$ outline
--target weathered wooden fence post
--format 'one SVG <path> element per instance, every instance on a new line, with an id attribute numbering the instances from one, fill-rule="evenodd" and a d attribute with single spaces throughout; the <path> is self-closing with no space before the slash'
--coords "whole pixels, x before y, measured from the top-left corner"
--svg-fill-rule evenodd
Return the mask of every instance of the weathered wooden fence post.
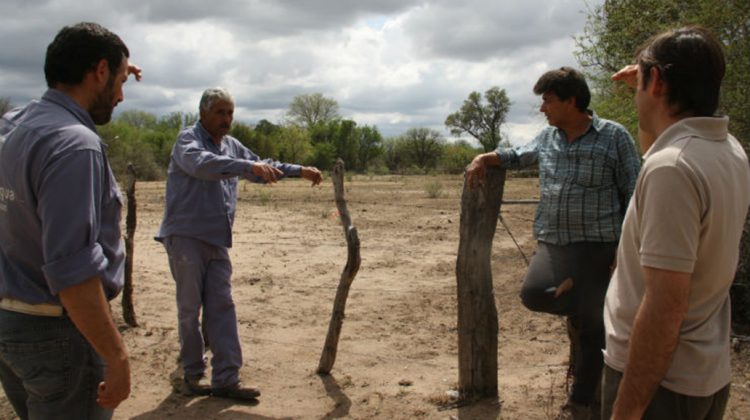
<path id="1" fill-rule="evenodd" d="M 126 233 L 125 242 L 126 253 L 125 268 L 125 275 L 122 299 L 123 318 L 128 325 L 132 327 L 138 326 L 133 303 L 133 282 L 132 278 L 133 268 L 134 237 L 137 223 L 135 190 L 136 180 L 136 172 L 132 163 L 128 163 L 127 169 L 131 176 L 130 182 L 126 190 L 127 198 Z"/>
<path id="2" fill-rule="evenodd" d="M 332 181 L 334 185 L 335 199 L 347 244 L 347 261 L 341 276 L 333 307 L 332 315 L 326 339 L 317 370 L 317 374 L 329 374 L 335 362 L 338 342 L 345 315 L 345 306 L 351 284 L 358 271 L 361 263 L 360 246 L 357 230 L 352 224 L 344 196 L 344 178 L 345 168 L 343 160 L 338 159 L 333 169 Z"/>
<path id="3" fill-rule="evenodd" d="M 489 397 L 498 398 L 497 342 L 498 326 L 497 310 L 495 305 L 490 261 L 493 241 L 502 199 L 505 179 L 505 169 L 489 168 L 483 183 L 472 190 L 465 181 L 461 201 L 460 236 L 456 268 L 458 307 L 458 333 L 459 395 L 463 401 Z"/>

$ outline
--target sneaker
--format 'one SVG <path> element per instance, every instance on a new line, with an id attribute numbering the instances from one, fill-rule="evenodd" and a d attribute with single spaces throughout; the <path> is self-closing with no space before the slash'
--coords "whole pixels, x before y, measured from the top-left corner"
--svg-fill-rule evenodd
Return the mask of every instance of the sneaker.
<path id="1" fill-rule="evenodd" d="M 591 420 L 591 410 L 589 406 L 571 401 L 569 400 L 561 409 L 561 410 L 557 417 L 557 420 Z"/>
<path id="2" fill-rule="evenodd" d="M 213 388 L 211 391 L 212 396 L 217 397 L 226 398 L 244 401 L 249 401 L 256 400 L 261 394 L 260 390 L 256 388 L 243 386 L 241 382 L 238 382 L 230 386 Z"/>
<path id="3" fill-rule="evenodd" d="M 211 394 L 212 389 L 207 379 L 203 376 L 191 376 L 185 375 L 183 379 L 184 387 L 188 395 L 207 395 Z"/>

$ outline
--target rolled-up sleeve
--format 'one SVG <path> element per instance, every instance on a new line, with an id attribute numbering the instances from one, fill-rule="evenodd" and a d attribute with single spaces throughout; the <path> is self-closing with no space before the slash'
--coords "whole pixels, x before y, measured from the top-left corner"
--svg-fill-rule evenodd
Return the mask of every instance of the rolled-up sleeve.
<path id="1" fill-rule="evenodd" d="M 539 135 L 531 141 L 523 145 L 512 148 L 498 148 L 496 151 L 501 163 L 501 167 L 508 169 L 522 169 L 538 163 Z"/>
<path id="2" fill-rule="evenodd" d="M 101 199 L 104 187 L 103 182 L 105 168 L 102 154 L 95 150 L 79 150 L 61 156 L 44 171 L 44 177 L 40 179 L 37 211 L 41 222 L 42 246 L 44 262 L 42 270 L 51 293 L 55 295 L 64 289 L 82 282 L 92 277 L 99 276 L 106 269 L 108 262 L 101 246 L 97 241 L 101 228 Z"/>

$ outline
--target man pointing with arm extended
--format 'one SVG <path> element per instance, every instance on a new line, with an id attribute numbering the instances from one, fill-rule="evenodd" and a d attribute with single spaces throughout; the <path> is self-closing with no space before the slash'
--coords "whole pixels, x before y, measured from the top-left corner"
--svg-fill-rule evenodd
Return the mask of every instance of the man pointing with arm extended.
<path id="1" fill-rule="evenodd" d="M 301 176 L 316 185 L 322 181 L 322 174 L 315 168 L 261 159 L 236 139 L 228 135 L 234 115 L 234 99 L 224 88 L 206 89 L 200 101 L 200 121 L 180 133 L 174 146 L 169 164 L 164 218 L 156 239 L 163 243 L 168 253 L 171 272 L 175 281 L 180 343 L 180 358 L 184 373 L 184 383 L 189 393 L 246 400 L 258 398 L 260 390 L 240 384 L 239 371 L 242 365 L 242 356 L 237 327 L 237 318 L 231 291 L 232 268 L 228 252 L 232 244 L 232 231 L 237 199 L 237 186 L 239 176 L 254 182 L 272 183 L 286 176 Z M 201 329 L 201 313 L 212 356 L 212 374 L 210 385 L 203 381 L 207 364 L 204 358 L 204 341 Z"/>

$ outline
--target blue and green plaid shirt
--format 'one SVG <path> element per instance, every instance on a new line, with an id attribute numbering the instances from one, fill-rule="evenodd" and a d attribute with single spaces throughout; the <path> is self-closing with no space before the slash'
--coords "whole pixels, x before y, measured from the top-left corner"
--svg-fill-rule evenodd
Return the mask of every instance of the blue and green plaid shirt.
<path id="1" fill-rule="evenodd" d="M 530 142 L 515 148 L 497 150 L 503 168 L 518 169 L 539 163 L 540 199 L 534 222 L 534 234 L 539 241 L 556 245 L 564 245 L 580 242 L 613 242 L 619 239 L 624 214 L 634 189 L 640 166 L 640 159 L 633 139 L 623 126 L 615 122 L 599 118 L 592 112 L 592 123 L 586 133 L 571 143 L 567 143 L 564 131 L 554 127 L 547 127 Z"/>

